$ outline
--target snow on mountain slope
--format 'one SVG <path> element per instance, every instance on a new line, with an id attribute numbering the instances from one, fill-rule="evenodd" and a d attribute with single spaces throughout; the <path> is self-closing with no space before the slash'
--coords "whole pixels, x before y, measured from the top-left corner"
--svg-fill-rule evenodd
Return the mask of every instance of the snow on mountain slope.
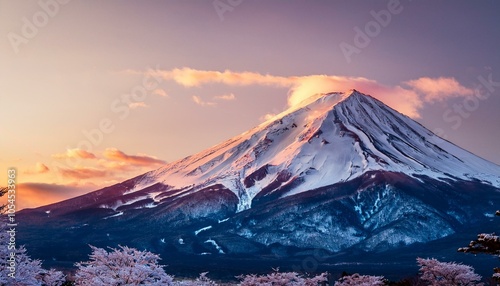
<path id="1" fill-rule="evenodd" d="M 202 152 L 115 185 L 75 198 L 39 208 L 19 212 L 19 243 L 28 245 L 38 257 L 48 261 L 82 261 L 87 245 L 128 245 L 161 254 L 169 259 L 170 266 L 177 260 L 171 255 L 200 255 L 227 256 L 245 254 L 268 258 L 271 253 L 288 258 L 312 248 L 334 253 L 353 250 L 373 253 L 414 245 L 408 249 L 415 257 L 420 256 L 421 244 L 450 236 L 470 238 L 478 232 L 471 227 L 490 222 L 485 213 L 494 213 L 500 203 L 500 167 L 476 156 L 438 137 L 416 122 L 388 107 L 376 99 L 353 90 L 346 93 L 332 93 L 315 96 L 247 132 Z"/>
<path id="2" fill-rule="evenodd" d="M 197 154 L 169 164 L 145 175 L 139 184 L 129 193 L 159 182 L 179 189 L 184 187 L 187 194 L 214 184 L 219 183 L 234 192 L 240 200 L 239 211 L 250 208 L 254 197 L 269 186 L 276 187 L 293 184 L 293 188 L 283 196 L 291 195 L 355 178 L 368 171 L 377 170 L 401 172 L 411 176 L 423 175 L 437 179 L 460 179 L 469 180 L 478 179 L 497 187 L 500 186 L 500 167 L 468 152 L 437 136 L 421 125 L 370 96 L 352 90 L 345 93 L 332 93 L 315 96 L 265 122 L 251 130 Z"/>

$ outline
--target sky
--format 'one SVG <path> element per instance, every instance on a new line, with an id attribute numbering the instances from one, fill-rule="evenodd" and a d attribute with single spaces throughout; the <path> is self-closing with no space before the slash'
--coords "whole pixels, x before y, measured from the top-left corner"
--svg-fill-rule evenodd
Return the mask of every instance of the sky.
<path id="1" fill-rule="evenodd" d="M 0 186 L 6 185 L 8 170 L 16 169 L 17 209 L 35 207 L 83 194 L 119 182 L 195 153 L 242 133 L 309 96 L 320 92 L 343 91 L 354 88 L 377 98 L 455 144 L 499 165 L 500 69 L 499 1 L 425 1 L 409 0 L 343 1 L 211 0 L 147 1 L 47 0 L 29 1 L 0 0 L 0 133 L 3 137 L 0 141 Z"/>

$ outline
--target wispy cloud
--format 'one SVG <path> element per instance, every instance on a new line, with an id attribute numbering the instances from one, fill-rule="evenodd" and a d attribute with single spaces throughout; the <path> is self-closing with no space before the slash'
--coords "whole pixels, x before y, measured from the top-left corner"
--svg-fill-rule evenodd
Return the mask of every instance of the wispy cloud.
<path id="1" fill-rule="evenodd" d="M 150 166 L 161 165 L 166 164 L 166 161 L 161 160 L 155 157 L 144 154 L 134 155 L 129 155 L 115 148 L 107 148 L 103 153 L 104 157 L 110 160 L 121 162 L 123 162 L 134 165 L 145 166 Z"/>
<path id="2" fill-rule="evenodd" d="M 93 159 L 98 158 L 93 153 L 80 149 L 76 148 L 74 149 L 67 149 L 65 153 L 57 154 L 53 154 L 52 157 L 56 159 L 76 158 L 85 159 Z"/>
<path id="3" fill-rule="evenodd" d="M 112 161 L 104 159 L 100 159 L 98 162 L 98 166 L 106 169 L 111 172 L 115 173 L 116 172 L 126 172 L 130 171 L 135 170 L 137 166 L 136 165 L 132 165 L 126 162 L 122 161 Z"/>
<path id="4" fill-rule="evenodd" d="M 281 86 L 285 87 L 291 84 L 291 79 L 287 77 L 274 76 L 270 75 L 265 75 L 253 72 L 235 72 L 228 70 L 222 72 L 218 71 L 198 70 L 186 67 L 180 69 L 178 68 L 168 71 L 149 70 L 148 73 L 154 73 L 166 80 L 173 80 L 177 83 L 184 86 L 189 87 L 199 86 L 203 84 L 212 83 L 220 83 L 228 85 L 237 85 L 241 86 L 250 85 L 258 85 Z"/>
<path id="5" fill-rule="evenodd" d="M 217 104 L 217 102 L 211 101 L 207 101 L 203 100 L 200 96 L 194 95 L 192 97 L 192 101 L 196 104 L 202 106 L 216 106 Z M 227 94 L 215 96 L 211 99 L 213 100 L 222 101 L 231 101 L 236 99 L 235 95 L 231 93 L 229 94 Z"/>
<path id="6" fill-rule="evenodd" d="M 168 95 L 166 91 L 160 88 L 153 90 L 152 94 L 157 95 L 163 97 L 168 97 Z"/>
<path id="7" fill-rule="evenodd" d="M 289 91 L 288 103 L 291 106 L 298 104 L 313 95 L 320 93 L 325 93 L 335 91 L 346 91 L 353 88 L 365 93 L 369 94 L 402 113 L 414 118 L 420 117 L 418 110 L 423 106 L 422 100 L 417 93 L 409 89 L 405 89 L 400 86 L 386 86 L 375 81 L 359 77 L 344 77 L 320 75 L 309 76 L 301 77 L 293 87 Z"/>
<path id="8" fill-rule="evenodd" d="M 385 85 L 373 80 L 362 77 L 355 77 L 328 75 L 290 76 L 286 77 L 252 72 L 236 72 L 228 70 L 222 71 L 198 70 L 186 67 L 169 70 L 150 70 L 145 73 L 151 73 L 166 80 L 170 80 L 186 87 L 194 87 L 206 84 L 217 83 L 232 86 L 258 85 L 288 88 L 288 102 L 291 107 L 315 94 L 336 91 L 345 91 L 353 88 L 376 97 L 398 111 L 414 118 L 420 117 L 419 111 L 426 102 L 432 102 L 438 100 L 445 100 L 451 97 L 463 97 L 472 94 L 472 90 L 462 85 L 453 78 L 432 78 L 424 77 L 414 80 L 407 81 L 397 85 L 391 86 Z M 203 101 L 200 96 L 192 96 L 193 102 L 203 106 L 214 106 L 214 102 Z"/>
<path id="9" fill-rule="evenodd" d="M 152 168 L 166 164 L 166 162 L 155 157 L 145 154 L 130 155 L 116 148 L 108 148 L 103 151 L 101 156 L 78 149 L 72 149 L 63 154 L 57 154 L 52 156 L 58 159 L 73 158 L 77 158 L 94 159 L 92 160 L 78 160 L 73 163 L 67 162 L 66 166 L 63 166 L 56 169 L 57 173 L 61 175 L 64 179 L 81 181 L 92 180 L 95 182 L 114 181 L 136 175 L 140 172 L 146 172 Z M 43 166 L 38 166 L 38 172 L 44 171 Z"/>
<path id="10" fill-rule="evenodd" d="M 228 101 L 235 100 L 236 98 L 234 94 L 232 93 L 228 94 L 227 94 L 216 96 L 213 98 L 216 100 L 223 100 Z"/>
<path id="11" fill-rule="evenodd" d="M 272 113 L 268 113 L 264 115 L 259 118 L 260 121 L 263 122 L 270 120 L 270 119 L 275 117 L 277 114 Z"/>
<path id="12" fill-rule="evenodd" d="M 24 173 L 29 175 L 40 174 L 46 173 L 50 171 L 49 166 L 48 168 L 45 164 L 38 162 L 37 162 L 34 167 L 27 169 Z"/>
<path id="13" fill-rule="evenodd" d="M 469 96 L 474 94 L 474 90 L 463 86 L 454 78 L 446 78 L 444 77 L 436 78 L 423 77 L 418 79 L 405 82 L 405 84 L 409 86 L 418 92 L 422 93 L 425 100 L 429 102 L 436 101 L 441 101 L 451 97 L 460 97 Z"/>
<path id="14" fill-rule="evenodd" d="M 216 104 L 215 102 L 205 101 L 199 96 L 193 95 L 192 98 L 193 102 L 197 104 L 197 105 L 204 106 L 215 106 Z"/>
<path id="15" fill-rule="evenodd" d="M 149 107 L 143 102 L 134 102 L 129 104 L 129 108 L 134 109 L 138 108 L 142 108 Z"/>
<path id="16" fill-rule="evenodd" d="M 66 178 L 80 180 L 94 178 L 100 178 L 108 176 L 109 174 L 108 170 L 91 167 L 87 167 L 77 166 L 79 167 L 69 168 L 59 168 L 59 171 L 62 176 Z"/>

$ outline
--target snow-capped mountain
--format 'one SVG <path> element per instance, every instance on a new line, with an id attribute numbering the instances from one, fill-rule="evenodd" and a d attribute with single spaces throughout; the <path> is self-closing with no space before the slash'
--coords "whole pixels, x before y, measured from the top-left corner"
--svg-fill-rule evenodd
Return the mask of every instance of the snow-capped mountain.
<path id="1" fill-rule="evenodd" d="M 470 153 L 435 135 L 423 126 L 368 95 L 352 90 L 348 92 L 316 95 L 247 132 L 206 150 L 124 182 L 83 196 L 40 208 L 20 212 L 22 241 L 38 250 L 39 256 L 59 260 L 71 260 L 83 253 L 74 250 L 86 244 L 119 244 L 147 248 L 158 252 L 220 255 L 273 253 L 278 256 L 289 256 L 291 249 L 321 249 L 333 253 L 349 249 L 368 251 L 381 251 L 418 243 L 424 243 L 465 231 L 468 224 L 482 222 L 500 203 L 500 167 Z M 65 254 L 54 254 L 50 247 L 57 249 L 67 247 Z"/>
<path id="2" fill-rule="evenodd" d="M 198 154 L 180 160 L 148 174 L 140 184 L 139 190 L 150 184 L 158 182 L 178 188 L 193 186 L 188 192 L 194 192 L 206 186 L 219 183 L 234 192 L 240 198 L 239 210 L 249 209 L 253 198 L 264 190 L 272 181 L 284 186 L 300 179 L 294 188 L 281 195 L 286 196 L 353 179 L 369 171 L 382 170 L 403 173 L 413 177 L 424 175 L 435 179 L 456 178 L 467 180 L 478 179 L 498 187 L 500 186 L 500 167 L 478 157 L 438 137 L 416 122 L 392 109 L 370 96 L 352 90 L 346 93 L 333 93 L 314 97 L 243 134 Z"/>

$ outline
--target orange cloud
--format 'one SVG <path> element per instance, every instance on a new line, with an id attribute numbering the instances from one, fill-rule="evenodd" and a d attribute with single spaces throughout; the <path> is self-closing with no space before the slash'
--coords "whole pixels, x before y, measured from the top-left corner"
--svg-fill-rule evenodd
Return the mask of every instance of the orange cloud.
<path id="1" fill-rule="evenodd" d="M 274 76 L 270 75 L 264 75 L 252 72 L 233 72 L 229 70 L 226 70 L 222 72 L 216 71 L 197 70 L 185 67 L 180 69 L 177 68 L 169 71 L 164 71 L 152 70 L 147 72 L 163 77 L 166 80 L 173 80 L 179 84 L 188 87 L 192 87 L 210 83 L 220 83 L 228 85 L 237 85 L 241 86 L 250 85 L 258 85 L 281 86 L 285 87 L 291 85 L 291 79 L 287 77 Z"/>
<path id="2" fill-rule="evenodd" d="M 298 78 L 295 85 L 289 91 L 288 102 L 289 106 L 294 106 L 305 100 L 309 99 L 312 95 L 326 93 L 334 91 L 346 91 L 350 89 L 356 89 L 362 92 L 370 95 L 380 100 L 389 106 L 398 111 L 411 117 L 416 118 L 420 117 L 418 110 L 422 107 L 422 102 L 418 94 L 411 90 L 405 89 L 399 86 L 391 87 L 380 84 L 375 81 L 360 77 L 345 77 L 321 75 L 312 75 Z"/>
<path id="3" fill-rule="evenodd" d="M 165 90 L 158 88 L 160 89 L 157 89 L 153 90 L 152 94 L 164 97 L 168 97 L 168 95 Z"/>
<path id="4" fill-rule="evenodd" d="M 103 153 L 103 158 L 99 158 L 95 155 L 91 153 L 78 152 L 74 151 L 66 154 L 59 154 L 58 158 L 67 157 L 79 157 L 83 156 L 96 159 L 89 161 L 85 161 L 85 164 L 80 164 L 61 166 L 57 166 L 57 173 L 65 180 L 78 180 L 79 182 L 91 179 L 93 183 L 99 182 L 100 185 L 104 182 L 113 181 L 135 175 L 139 172 L 147 171 L 147 168 L 166 164 L 166 162 L 157 158 L 145 154 L 129 155 L 115 148 L 107 148 Z"/>
<path id="5" fill-rule="evenodd" d="M 343 91 L 351 89 L 357 89 L 363 92 L 362 86 L 366 86 L 370 84 L 374 84 L 375 82 L 365 78 L 345 77 L 321 75 L 310 75 L 296 78 L 295 82 L 289 91 L 288 103 L 290 107 L 298 104 L 304 100 L 307 99 L 313 95 L 318 94 L 326 93 L 334 91 Z"/>
<path id="6" fill-rule="evenodd" d="M 28 208 L 33 208 L 53 203 L 81 195 L 96 189 L 96 186 L 90 184 L 82 186 L 78 185 L 64 185 L 40 183 L 19 183 L 17 186 L 17 197 L 21 198 L 16 201 L 17 210 Z M 6 196 L 0 198 L 0 205 L 6 202 Z"/>
<path id="7" fill-rule="evenodd" d="M 50 171 L 49 166 L 48 168 L 45 164 L 38 162 L 37 162 L 34 168 L 30 168 L 23 173 L 28 174 L 41 174 L 46 173 Z"/>
<path id="8" fill-rule="evenodd" d="M 76 167 L 71 169 L 67 168 L 59 168 L 59 171 L 62 176 L 68 178 L 77 179 L 79 180 L 93 178 L 105 177 L 110 174 L 107 170 L 97 169 L 99 168 L 87 167 Z"/>
<path id="9" fill-rule="evenodd" d="M 437 101 L 441 101 L 451 97 L 458 97 L 469 96 L 474 94 L 474 90 L 467 88 L 463 86 L 454 78 L 446 78 L 442 77 L 438 78 L 433 78 L 423 77 L 418 79 L 405 82 L 405 84 L 411 87 L 424 95 L 424 99 L 429 102 Z"/>
<path id="10" fill-rule="evenodd" d="M 58 159 L 74 158 L 89 159 L 93 159 L 98 158 L 93 153 L 77 148 L 73 148 L 75 149 L 67 149 L 65 153 L 61 154 L 56 154 L 52 155 L 53 158 Z"/>
<path id="11" fill-rule="evenodd" d="M 143 154 L 137 155 L 129 155 L 115 148 L 108 148 L 103 153 L 104 157 L 110 160 L 119 161 L 135 165 L 144 166 L 158 165 L 162 165 L 166 164 L 166 162 L 155 157 Z"/>
<path id="12" fill-rule="evenodd" d="M 130 164 L 126 162 L 120 161 L 111 161 L 103 159 L 102 159 L 98 161 L 99 166 L 100 166 L 112 171 L 117 171 L 124 172 L 134 170 L 136 166 Z"/>
<path id="13" fill-rule="evenodd" d="M 263 122 L 270 120 L 276 116 L 277 114 L 272 113 L 268 113 L 264 115 L 259 118 L 260 121 Z"/>
<path id="14" fill-rule="evenodd" d="M 400 85 L 390 86 L 384 85 L 376 81 L 361 77 L 355 77 L 324 75 L 294 76 L 285 77 L 251 72 L 234 72 L 229 70 L 221 71 L 198 70 L 185 67 L 183 68 L 164 71 L 158 70 L 150 70 L 146 73 L 168 80 L 172 80 L 181 85 L 187 87 L 199 86 L 205 84 L 216 83 L 235 86 L 260 85 L 289 88 L 288 102 L 291 107 L 316 94 L 355 89 L 379 99 L 391 107 L 402 113 L 414 118 L 420 117 L 419 111 L 425 102 L 432 102 L 458 96 L 467 96 L 473 94 L 472 90 L 463 86 L 453 78 L 422 78 L 401 83 Z M 212 102 L 205 102 L 198 96 L 191 97 L 196 104 L 207 106 L 216 104 Z"/>

